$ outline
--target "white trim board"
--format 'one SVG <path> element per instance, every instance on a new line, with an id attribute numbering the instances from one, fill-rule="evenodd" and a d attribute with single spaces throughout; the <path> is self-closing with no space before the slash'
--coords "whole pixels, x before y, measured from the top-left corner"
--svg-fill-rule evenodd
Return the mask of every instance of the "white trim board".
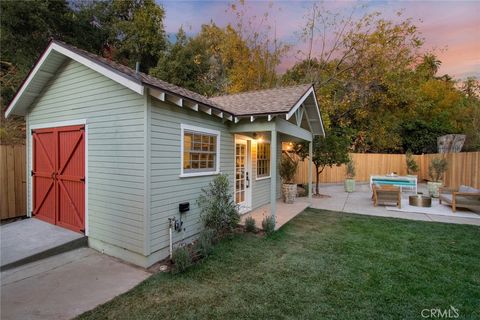
<path id="1" fill-rule="evenodd" d="M 236 155 L 237 157 L 236 148 L 236 144 L 245 144 L 246 149 L 245 152 L 246 159 L 245 168 L 246 173 L 248 173 L 249 177 L 249 184 L 247 189 L 246 185 L 244 191 L 245 193 L 245 199 L 242 206 L 236 203 L 239 208 L 239 213 L 244 214 L 251 211 L 252 209 L 253 198 L 252 194 L 253 186 L 253 181 L 252 177 L 253 173 L 252 164 L 252 139 L 245 139 L 238 135 L 235 135 L 234 142 L 234 175 L 236 171 Z M 234 176 L 233 182 L 233 196 L 235 202 L 236 193 L 236 182 Z"/>
<path id="2" fill-rule="evenodd" d="M 313 85 L 299 100 L 292 109 L 288 112 L 286 116 L 286 120 L 288 120 L 294 115 L 298 108 L 300 108 L 304 102 L 313 91 Z"/>
<path id="3" fill-rule="evenodd" d="M 272 156 L 270 153 L 269 164 L 269 175 L 267 176 L 258 177 L 258 145 L 263 143 L 265 144 L 269 144 L 269 150 L 270 148 L 270 140 L 264 140 L 261 142 L 260 143 L 257 139 L 255 146 L 256 148 L 255 170 L 256 168 L 255 177 L 255 181 L 259 181 L 269 179 L 271 178 L 271 161 Z"/>
<path id="4" fill-rule="evenodd" d="M 220 152 L 221 136 L 220 131 L 191 125 L 182 123 L 181 125 L 180 146 L 180 173 L 179 177 L 183 178 L 203 176 L 216 175 L 220 173 Z M 197 172 L 184 173 L 183 163 L 184 161 L 184 131 L 187 130 L 194 131 L 196 132 L 209 134 L 217 136 L 216 143 L 217 141 L 216 150 L 216 166 L 215 171 Z"/>

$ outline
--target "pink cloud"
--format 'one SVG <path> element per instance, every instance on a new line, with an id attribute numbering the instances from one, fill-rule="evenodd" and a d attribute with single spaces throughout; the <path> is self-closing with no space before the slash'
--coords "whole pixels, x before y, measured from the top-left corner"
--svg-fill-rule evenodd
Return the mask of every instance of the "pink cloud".
<path id="1" fill-rule="evenodd" d="M 325 1 L 324 6 L 327 10 L 348 14 L 354 6 L 366 4 L 368 8 L 357 10 L 356 15 L 360 16 L 364 12 L 378 11 L 382 12 L 384 16 L 390 19 L 398 19 L 394 12 L 404 8 L 404 14 L 401 18 L 412 17 L 425 38 L 425 50 L 435 49 L 442 63 L 440 74 L 447 73 L 456 77 L 475 74 L 480 78 L 480 18 L 480 2 L 416 1 L 405 2 L 397 1 L 377 1 L 369 2 L 347 1 Z M 269 19 L 271 27 L 276 26 L 276 35 L 280 41 L 291 43 L 294 47 L 281 64 L 278 70 L 283 71 L 297 62 L 295 52 L 306 45 L 298 41 L 297 36 L 305 22 L 303 18 L 313 3 L 309 1 L 276 1 L 271 9 L 269 1 L 246 1 L 247 16 L 258 16 L 267 11 L 271 12 Z M 234 21 L 234 14 L 225 11 L 232 2 L 222 1 L 165 1 L 166 15 L 165 23 L 167 32 L 175 33 L 182 24 L 186 31 L 191 34 L 198 32 L 202 24 L 209 23 L 211 19 L 218 25 L 223 26 Z M 273 29 L 270 34 L 273 38 Z"/>

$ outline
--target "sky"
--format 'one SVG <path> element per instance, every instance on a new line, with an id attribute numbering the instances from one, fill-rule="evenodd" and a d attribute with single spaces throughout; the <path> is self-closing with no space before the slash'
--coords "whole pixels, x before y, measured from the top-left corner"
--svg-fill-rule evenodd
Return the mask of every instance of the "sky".
<path id="1" fill-rule="evenodd" d="M 463 79 L 469 76 L 474 76 L 480 79 L 480 0 L 478 1 L 358 1 L 324 1 L 324 9 L 344 15 L 349 15 L 356 6 L 354 15 L 359 17 L 368 12 L 379 11 L 385 17 L 395 20 L 399 19 L 395 12 L 403 10 L 402 18 L 412 18 L 425 40 L 424 50 L 434 50 L 442 64 L 439 71 L 439 75 L 448 74 L 457 79 Z M 269 20 L 271 25 L 275 26 L 277 38 L 283 42 L 291 45 L 292 49 L 284 58 L 279 68 L 281 73 L 301 58 L 296 52 L 306 46 L 299 39 L 299 34 L 305 22 L 304 17 L 312 7 L 313 1 L 247 1 L 244 8 L 248 16 L 261 16 L 266 10 L 270 12 Z M 198 32 L 203 24 L 213 21 L 219 26 L 223 26 L 234 21 L 234 16 L 228 8 L 232 1 L 167 1 L 157 0 L 166 10 L 165 27 L 168 34 L 173 35 L 182 25 L 188 35 L 193 35 Z M 317 49 L 320 44 L 315 45 Z"/>

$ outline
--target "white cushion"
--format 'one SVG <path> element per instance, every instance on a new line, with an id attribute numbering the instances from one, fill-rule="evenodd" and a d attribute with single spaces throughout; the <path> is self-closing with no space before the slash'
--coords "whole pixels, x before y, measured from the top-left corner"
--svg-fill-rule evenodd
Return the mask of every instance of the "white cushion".
<path id="1" fill-rule="evenodd" d="M 480 191 L 480 190 L 469 186 L 461 185 L 459 188 L 459 192 L 474 193 L 479 193 Z"/>

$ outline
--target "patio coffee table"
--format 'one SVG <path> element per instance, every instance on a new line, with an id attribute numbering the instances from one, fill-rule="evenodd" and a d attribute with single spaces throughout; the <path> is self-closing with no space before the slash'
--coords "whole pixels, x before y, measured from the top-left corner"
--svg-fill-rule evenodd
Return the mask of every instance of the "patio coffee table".
<path id="1" fill-rule="evenodd" d="M 431 207 L 431 197 L 422 195 L 411 195 L 413 196 L 409 196 L 409 205 L 413 206 L 422 207 Z"/>

